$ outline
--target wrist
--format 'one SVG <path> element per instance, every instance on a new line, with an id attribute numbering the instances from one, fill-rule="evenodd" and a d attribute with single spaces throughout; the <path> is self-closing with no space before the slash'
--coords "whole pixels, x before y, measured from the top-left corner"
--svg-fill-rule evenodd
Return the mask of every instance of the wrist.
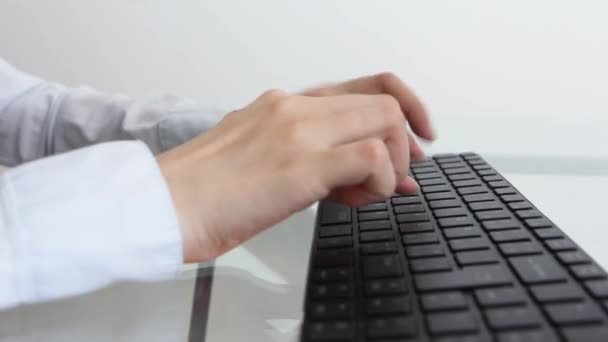
<path id="1" fill-rule="evenodd" d="M 198 178 L 190 177 L 188 174 L 190 170 L 194 169 L 188 155 L 177 149 L 172 150 L 161 154 L 156 157 L 159 167 L 169 190 L 179 225 L 182 244 L 183 258 L 184 263 L 189 263 L 205 261 L 214 257 L 213 252 L 214 251 L 212 239 L 205 237 L 203 223 L 199 219 L 205 216 L 200 213 L 200 209 L 198 205 L 199 199 L 195 197 L 198 191 L 194 190 Z"/>

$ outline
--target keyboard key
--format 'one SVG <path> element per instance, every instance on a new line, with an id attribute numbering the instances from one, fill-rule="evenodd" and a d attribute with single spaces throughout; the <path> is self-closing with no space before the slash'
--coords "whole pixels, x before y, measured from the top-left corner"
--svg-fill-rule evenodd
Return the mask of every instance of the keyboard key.
<path id="1" fill-rule="evenodd" d="M 510 263 L 523 282 L 527 284 L 533 284 L 564 281 L 567 279 L 565 270 L 552 258 L 544 255 L 539 255 L 535 256 L 515 257 L 509 260 Z"/>
<path id="2" fill-rule="evenodd" d="M 321 322 L 309 323 L 306 328 L 307 336 L 310 341 L 350 341 L 354 339 L 354 334 L 355 330 L 352 323 L 347 321 L 332 321 L 328 322 Z"/>
<path id="3" fill-rule="evenodd" d="M 344 225 L 324 226 L 320 226 L 319 229 L 319 236 L 322 237 L 331 237 L 335 236 L 352 235 L 352 228 L 350 224 L 348 225 Z"/>
<path id="4" fill-rule="evenodd" d="M 558 284 L 535 285 L 530 288 L 532 294 L 537 301 L 544 303 L 565 301 L 580 300 L 584 299 L 584 293 L 580 287 L 576 284 L 568 283 L 562 283 Z"/>
<path id="5" fill-rule="evenodd" d="M 517 331 L 503 332 L 498 334 L 498 342 L 557 342 L 561 340 L 552 332 L 545 330 L 526 330 L 524 331 Z"/>
<path id="6" fill-rule="evenodd" d="M 447 176 L 450 181 L 468 180 L 477 179 L 477 177 L 471 172 L 468 173 L 456 174 L 449 175 Z"/>
<path id="7" fill-rule="evenodd" d="M 409 261 L 410 268 L 413 273 L 424 273 L 433 272 L 448 271 L 452 269 L 447 259 L 443 257 L 432 257 L 434 258 L 417 259 Z"/>
<path id="8" fill-rule="evenodd" d="M 443 256 L 445 253 L 441 245 L 423 245 L 417 246 L 406 247 L 406 253 L 409 258 L 423 258 L 437 256 Z"/>
<path id="9" fill-rule="evenodd" d="M 450 248 L 454 251 L 462 251 L 481 250 L 489 248 L 489 242 L 482 238 L 467 238 L 463 239 L 457 239 L 449 241 Z"/>
<path id="10" fill-rule="evenodd" d="M 542 228 L 552 227 L 554 225 L 546 218 L 537 218 L 535 219 L 528 219 L 524 220 L 527 226 L 533 229 Z"/>
<path id="11" fill-rule="evenodd" d="M 402 223 L 424 222 L 428 222 L 429 218 L 426 213 L 413 213 L 411 214 L 401 214 L 397 215 L 397 222 Z"/>
<path id="12" fill-rule="evenodd" d="M 388 212 L 380 211 L 376 211 L 374 212 L 368 212 L 360 213 L 358 216 L 359 221 L 368 221 L 381 220 L 385 220 L 389 218 Z"/>
<path id="13" fill-rule="evenodd" d="M 324 201 L 321 209 L 320 224 L 323 225 L 343 223 L 351 223 L 351 208 L 345 205 L 333 202 L 328 201 Z"/>
<path id="14" fill-rule="evenodd" d="M 602 299 L 608 299 L 608 281 L 604 280 L 591 280 L 593 281 L 588 281 L 584 284 L 594 297 Z"/>
<path id="15" fill-rule="evenodd" d="M 475 202 L 491 201 L 495 200 L 495 196 L 493 194 L 489 193 L 486 193 L 482 194 L 478 194 L 466 195 L 462 197 L 464 201 L 468 203 Z"/>
<path id="16" fill-rule="evenodd" d="M 414 173 L 416 174 L 431 173 L 436 172 L 439 170 L 434 166 L 427 166 L 425 167 L 413 167 L 411 168 Z"/>
<path id="17" fill-rule="evenodd" d="M 581 251 L 568 251 L 566 252 L 561 252 L 557 253 L 556 258 L 563 263 L 568 265 L 581 264 L 591 263 L 591 260 L 587 254 Z"/>
<path id="18" fill-rule="evenodd" d="M 561 251 L 576 250 L 577 248 L 576 244 L 570 240 L 568 239 L 554 239 L 552 240 L 546 240 L 545 243 L 548 249 L 554 252 Z"/>
<path id="19" fill-rule="evenodd" d="M 441 178 L 443 176 L 438 172 L 431 172 L 433 173 L 416 174 L 416 177 L 414 177 L 418 180 L 429 179 L 437 178 Z"/>
<path id="20" fill-rule="evenodd" d="M 408 293 L 408 288 L 406 282 L 402 279 L 379 279 L 365 282 L 365 294 L 368 296 L 383 296 L 400 294 L 404 294 Z"/>
<path id="21" fill-rule="evenodd" d="M 429 205 L 431 209 L 455 208 L 463 207 L 462 206 L 462 204 L 457 200 L 439 200 L 437 201 L 433 201 L 429 202 Z"/>
<path id="22" fill-rule="evenodd" d="M 517 216 L 521 219 L 541 218 L 544 216 L 537 210 L 535 209 L 531 209 L 529 210 L 519 210 L 515 212 Z M 514 202 L 517 203 L 519 202 Z"/>
<path id="23" fill-rule="evenodd" d="M 405 204 L 417 204 L 422 203 L 422 199 L 418 196 L 406 196 L 402 197 L 398 197 L 394 198 L 391 200 L 394 205 Z"/>
<path id="24" fill-rule="evenodd" d="M 475 295 L 478 302 L 481 307 L 489 307 L 510 306 L 514 305 L 523 304 L 526 302 L 526 295 L 521 290 L 514 288 L 498 288 L 494 289 L 480 289 L 475 291 Z"/>
<path id="25" fill-rule="evenodd" d="M 440 193 L 433 193 L 425 195 L 425 196 L 428 201 L 439 200 L 449 199 L 453 199 L 457 198 L 456 194 L 453 192 L 442 192 Z"/>
<path id="26" fill-rule="evenodd" d="M 526 241 L 530 240 L 530 235 L 526 230 L 522 229 L 513 229 L 515 230 L 490 231 L 490 237 L 494 242 L 499 243 L 509 242 L 522 241 Z"/>
<path id="27" fill-rule="evenodd" d="M 415 283 L 417 288 L 421 291 L 437 291 L 460 290 L 492 286 L 511 285 L 513 280 L 510 275 L 502 266 L 494 265 L 486 265 L 482 266 L 472 266 L 465 269 L 457 270 L 450 272 L 445 272 L 415 275 Z"/>
<path id="28" fill-rule="evenodd" d="M 367 232 L 364 232 L 360 233 L 359 237 L 361 242 L 387 241 L 391 241 L 394 240 L 394 235 L 392 231 L 371 231 Z"/>
<path id="29" fill-rule="evenodd" d="M 408 296 L 393 296 L 391 297 L 383 297 L 375 298 L 367 300 L 365 307 L 367 315 L 382 315 L 400 313 L 409 313 L 411 310 L 411 302 Z"/>
<path id="30" fill-rule="evenodd" d="M 512 217 L 511 213 L 506 210 L 493 210 L 489 211 L 483 211 L 475 213 L 476 216 L 478 220 L 482 221 L 497 220 L 504 219 L 508 219 Z"/>
<path id="31" fill-rule="evenodd" d="M 435 178 L 431 179 L 424 179 L 417 181 L 418 185 L 421 186 L 440 185 L 442 185 L 447 183 L 445 179 L 439 178 Z"/>
<path id="32" fill-rule="evenodd" d="M 462 292 L 457 292 L 448 292 L 433 294 L 429 294 L 421 295 L 420 299 L 421 299 L 422 306 L 425 311 L 441 311 L 459 309 L 466 309 L 468 306 L 466 299 Z"/>
<path id="33" fill-rule="evenodd" d="M 319 239 L 317 243 L 317 248 L 324 249 L 336 248 L 343 247 L 352 247 L 353 243 L 352 237 L 348 236 L 340 236 L 342 237 L 323 238 Z"/>
<path id="34" fill-rule="evenodd" d="M 492 169 L 488 169 L 486 170 L 478 170 L 477 172 L 480 176 L 495 175 L 498 173 L 494 170 Z"/>
<path id="35" fill-rule="evenodd" d="M 487 230 L 493 231 L 494 230 L 503 230 L 519 228 L 521 227 L 521 225 L 517 220 L 513 219 L 505 219 L 507 220 L 502 220 L 488 221 L 482 222 L 482 226 Z"/>
<path id="36" fill-rule="evenodd" d="M 502 195 L 501 198 L 504 202 L 514 202 L 525 201 L 525 198 L 522 196 L 518 194 L 513 194 L 515 195 Z"/>
<path id="37" fill-rule="evenodd" d="M 478 331 L 478 324 L 474 317 L 469 312 L 465 312 L 461 313 L 444 313 L 430 314 L 426 317 L 428 326 L 429 333 L 432 335 L 457 334 L 461 333 L 474 332 Z"/>
<path id="38" fill-rule="evenodd" d="M 493 168 L 490 165 L 486 164 L 481 164 L 477 165 L 473 165 L 472 168 L 475 170 L 490 170 Z"/>
<path id="39" fill-rule="evenodd" d="M 348 283 L 342 283 L 338 284 L 332 284 L 312 285 L 312 294 L 313 298 L 321 299 L 336 298 L 350 297 L 354 294 L 353 287 Z"/>
<path id="40" fill-rule="evenodd" d="M 504 243 L 499 245 L 499 248 L 505 256 L 519 256 L 526 255 L 541 254 L 542 250 L 538 244 L 533 242 L 514 242 L 512 243 Z"/>
<path id="41" fill-rule="evenodd" d="M 477 186 L 475 187 L 458 188 L 457 191 L 460 195 L 465 196 L 463 195 L 482 194 L 489 193 L 489 189 L 488 189 L 484 186 Z"/>
<path id="42" fill-rule="evenodd" d="M 470 209 L 474 212 L 479 211 L 492 210 L 501 209 L 503 208 L 503 204 L 501 202 L 497 201 L 491 201 L 487 202 L 475 202 L 470 204 Z"/>
<path id="43" fill-rule="evenodd" d="M 439 240 L 437 234 L 433 233 L 419 233 L 415 234 L 408 234 L 403 236 L 403 243 L 406 245 L 414 245 L 427 244 L 431 244 L 439 242 Z"/>
<path id="44" fill-rule="evenodd" d="M 483 183 L 479 180 L 475 179 L 476 180 L 465 180 L 455 181 L 451 184 L 456 188 L 470 187 L 477 186 L 481 186 L 482 184 Z"/>
<path id="45" fill-rule="evenodd" d="M 387 210 L 387 206 L 386 203 L 382 202 L 380 203 L 373 203 L 365 206 L 359 207 L 357 210 L 360 212 L 373 211 L 385 211 Z"/>
<path id="46" fill-rule="evenodd" d="M 423 205 L 419 204 L 413 204 L 409 205 L 398 205 L 394 207 L 395 214 L 396 213 L 400 214 L 413 213 L 418 213 L 425 212 L 425 209 Z"/>
<path id="47" fill-rule="evenodd" d="M 486 164 L 486 162 L 484 160 L 480 159 L 472 159 L 468 160 L 469 165 L 477 165 Z"/>
<path id="48" fill-rule="evenodd" d="M 563 334 L 568 342 L 606 342 L 608 339 L 608 326 L 594 326 L 572 327 L 562 329 Z"/>
<path id="49" fill-rule="evenodd" d="M 410 223 L 400 224 L 399 227 L 400 232 L 406 234 L 418 233 L 427 232 L 432 232 L 433 230 L 432 225 L 428 222 L 418 222 L 414 223 Z"/>
<path id="50" fill-rule="evenodd" d="M 570 268 L 574 275 L 578 279 L 584 280 L 597 279 L 601 279 L 606 278 L 606 274 L 599 266 L 595 265 L 577 265 Z"/>
<path id="51" fill-rule="evenodd" d="M 516 190 L 514 188 L 508 187 L 506 188 L 497 188 L 493 190 L 499 195 L 502 195 L 517 194 Z"/>
<path id="52" fill-rule="evenodd" d="M 482 178 L 485 182 L 500 181 L 504 180 L 504 178 L 502 176 L 498 175 L 489 175 L 487 176 L 482 176 Z"/>
<path id="53" fill-rule="evenodd" d="M 542 240 L 553 239 L 563 238 L 564 237 L 563 233 L 559 230 L 555 228 L 543 228 L 541 229 L 536 229 L 534 232 L 535 235 Z"/>
<path id="54" fill-rule="evenodd" d="M 511 202 L 507 204 L 511 210 L 518 210 L 529 209 L 533 209 L 533 206 L 528 202 Z"/>
<path id="55" fill-rule="evenodd" d="M 463 174 L 469 173 L 470 171 L 467 167 L 463 167 L 461 168 L 457 168 L 444 170 L 444 172 L 446 175 Z"/>
<path id="56" fill-rule="evenodd" d="M 498 181 L 489 181 L 488 184 L 489 187 L 494 189 L 497 188 L 507 188 L 512 186 L 506 181 L 504 180 L 500 180 Z"/>
<path id="57" fill-rule="evenodd" d="M 371 278 L 394 277 L 401 276 L 403 273 L 402 265 L 398 257 L 394 255 L 385 255 L 381 256 L 367 256 L 362 258 L 363 274 L 364 278 Z"/>
<path id="58" fill-rule="evenodd" d="M 353 316 L 354 312 L 353 307 L 351 303 L 346 301 L 339 301 L 337 302 L 325 302 L 313 303 L 310 308 L 310 314 L 313 318 L 318 319 L 337 319 L 345 318 L 347 319 Z"/>
<path id="59" fill-rule="evenodd" d="M 417 335 L 417 327 L 416 322 L 413 318 L 407 317 L 392 317 L 390 318 L 382 318 L 370 320 L 367 325 L 367 335 L 371 338 L 406 337 L 412 337 Z"/>
<path id="60" fill-rule="evenodd" d="M 441 192 L 447 192 L 451 191 L 451 188 L 447 185 L 433 185 L 429 186 L 421 186 L 420 188 L 423 193 L 427 194 Z"/>
<path id="61" fill-rule="evenodd" d="M 473 237 L 477 237 L 481 236 L 481 231 L 478 227 L 474 226 L 468 226 L 470 227 L 465 227 L 451 228 L 443 230 L 444 235 L 448 239 L 456 239 Z"/>
<path id="62" fill-rule="evenodd" d="M 368 221 L 359 223 L 359 228 L 361 231 L 380 230 L 387 230 L 392 229 L 392 225 L 390 221 L 386 220 L 382 220 L 380 221 Z"/>
<path id="63" fill-rule="evenodd" d="M 433 214 L 438 218 L 454 217 L 461 216 L 467 216 L 468 212 L 463 208 L 448 208 L 444 209 L 438 209 L 433 211 Z"/>
<path id="64" fill-rule="evenodd" d="M 428 159 L 426 160 L 414 160 L 410 162 L 410 167 L 417 167 L 430 166 L 434 166 L 437 164 L 432 160 Z"/>
<path id="65" fill-rule="evenodd" d="M 360 244 L 360 253 L 363 255 L 369 255 L 388 254 L 392 254 L 397 252 L 396 246 L 394 242 L 374 242 L 372 243 L 364 243 Z"/>
<path id="66" fill-rule="evenodd" d="M 352 249 L 334 249 L 332 250 L 321 250 L 316 253 L 315 265 L 321 267 L 333 266 L 352 265 L 353 261 Z"/>
<path id="67" fill-rule="evenodd" d="M 443 161 L 451 159 L 461 160 L 459 156 L 457 154 L 451 153 L 444 153 L 440 154 L 435 154 L 432 158 L 438 161 Z"/>
<path id="68" fill-rule="evenodd" d="M 568 325 L 599 322 L 604 321 L 604 315 L 596 304 L 585 302 L 583 303 L 574 303 L 552 304 L 547 305 L 543 308 L 553 323 L 559 325 Z"/>
<path id="69" fill-rule="evenodd" d="M 498 255 L 493 251 L 485 250 L 480 251 L 459 252 L 455 254 L 456 259 L 461 266 L 477 265 L 484 264 L 490 264 L 498 262 Z"/>
<path id="70" fill-rule="evenodd" d="M 318 282 L 343 281 L 353 280 L 353 269 L 350 267 L 339 267 L 337 268 L 327 268 L 317 269 L 312 271 L 312 279 Z"/>
<path id="71" fill-rule="evenodd" d="M 468 165 L 462 161 L 454 161 L 456 162 L 442 163 L 441 164 L 441 168 L 444 169 L 450 169 L 466 167 Z"/>
<path id="72" fill-rule="evenodd" d="M 456 217 L 439 219 L 438 222 L 439 226 L 442 228 L 456 227 L 463 226 L 469 226 L 474 224 L 474 222 L 472 218 L 467 216 L 463 217 Z"/>
<path id="73" fill-rule="evenodd" d="M 485 312 L 486 317 L 489 325 L 492 329 L 499 330 L 512 329 L 531 328 L 540 326 L 541 320 L 540 314 L 531 308 L 519 307 L 517 308 L 502 308 L 490 309 Z"/>

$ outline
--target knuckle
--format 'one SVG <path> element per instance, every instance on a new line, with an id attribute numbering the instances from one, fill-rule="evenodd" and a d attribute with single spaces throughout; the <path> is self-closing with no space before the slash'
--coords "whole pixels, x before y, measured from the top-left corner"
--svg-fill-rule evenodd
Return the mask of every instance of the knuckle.
<path id="1" fill-rule="evenodd" d="M 271 101 L 280 99 L 281 98 L 287 96 L 287 93 L 279 89 L 271 89 L 264 92 L 261 96 L 261 98 L 266 99 Z"/>
<path id="2" fill-rule="evenodd" d="M 294 108 L 293 104 L 294 100 L 292 97 L 288 96 L 283 96 L 273 99 L 270 105 L 271 107 L 270 113 L 277 115 L 279 114 L 283 115 L 290 112 Z"/>
<path id="3" fill-rule="evenodd" d="M 387 156 L 387 153 L 385 145 L 383 141 L 379 139 L 370 139 L 363 145 L 360 152 L 363 159 L 373 167 L 377 167 L 385 161 Z"/>
<path id="4" fill-rule="evenodd" d="M 400 79 L 399 78 L 395 73 L 386 71 L 384 72 L 382 72 L 376 75 L 376 77 L 380 83 L 385 84 L 394 82 Z"/>
<path id="5" fill-rule="evenodd" d="M 381 104 L 382 112 L 384 116 L 383 119 L 387 126 L 388 127 L 392 127 L 400 125 L 404 122 L 404 117 L 401 111 L 400 106 L 397 100 L 393 97 L 389 95 L 381 95 Z"/>

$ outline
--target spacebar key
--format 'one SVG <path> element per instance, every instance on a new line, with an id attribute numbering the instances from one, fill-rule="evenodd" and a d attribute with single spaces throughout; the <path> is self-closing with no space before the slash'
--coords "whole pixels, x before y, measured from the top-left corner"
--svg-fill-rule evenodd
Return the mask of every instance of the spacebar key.
<path id="1" fill-rule="evenodd" d="M 492 265 L 490 266 L 473 266 L 451 272 L 430 274 L 420 274 L 415 277 L 415 282 L 419 291 L 431 291 L 454 290 L 477 288 L 491 286 L 499 286 L 512 284 L 513 278 L 509 272 L 501 266 Z"/>

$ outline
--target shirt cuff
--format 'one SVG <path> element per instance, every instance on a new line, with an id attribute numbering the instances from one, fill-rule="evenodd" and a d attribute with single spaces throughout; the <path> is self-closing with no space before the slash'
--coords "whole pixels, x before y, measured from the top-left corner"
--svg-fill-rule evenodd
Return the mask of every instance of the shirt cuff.
<path id="1" fill-rule="evenodd" d="M 2 175 L 3 183 L 0 188 L 4 202 L 5 229 L 12 244 L 13 258 L 12 276 L 20 303 L 35 302 L 65 297 L 91 291 L 117 281 L 146 281 L 161 280 L 174 277 L 182 265 L 182 246 L 178 222 L 168 189 L 153 155 L 143 143 L 134 140 L 101 144 L 29 163 L 8 171 Z"/>

